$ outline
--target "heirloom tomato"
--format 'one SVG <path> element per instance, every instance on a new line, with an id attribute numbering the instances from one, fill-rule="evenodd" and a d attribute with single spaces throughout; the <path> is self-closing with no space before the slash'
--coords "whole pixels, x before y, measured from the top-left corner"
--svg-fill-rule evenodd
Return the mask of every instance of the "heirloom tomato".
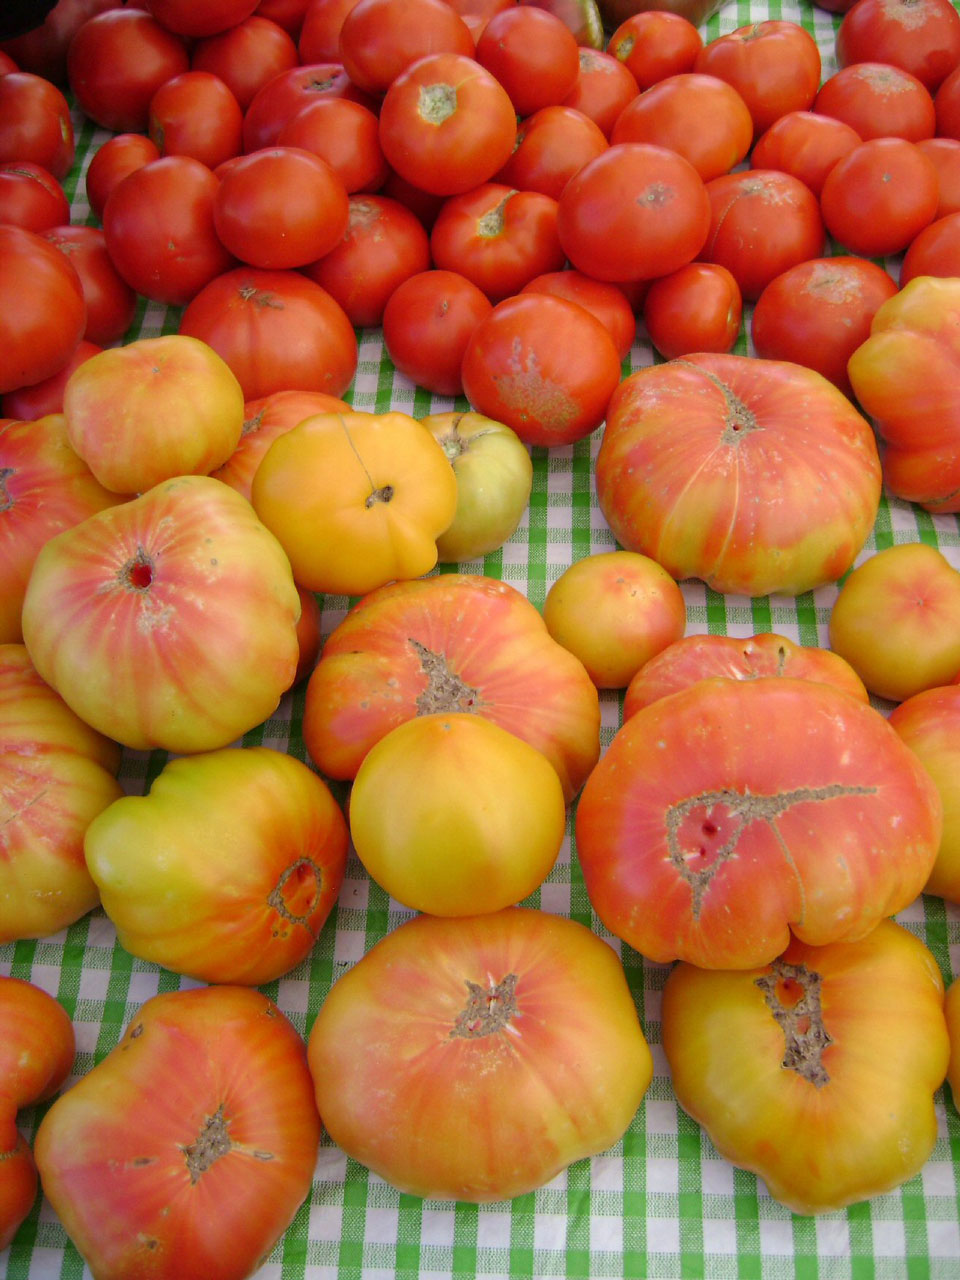
<path id="1" fill-rule="evenodd" d="M 612 949 L 585 926 L 557 915 L 516 907 L 456 920 L 420 915 L 391 932 L 335 982 L 314 1023 L 308 1040 L 308 1060 L 326 1130 L 341 1149 L 406 1193 L 475 1202 L 501 1200 L 534 1191 L 574 1161 L 604 1151 L 620 1139 L 632 1121 L 652 1076 L 652 1060 L 620 961 Z"/>
<path id="2" fill-rule="evenodd" d="M 0 644 L 0 944 L 22 938 L 45 937 L 73 923 L 97 905 L 99 895 L 83 858 L 83 835 L 90 821 L 123 793 L 116 777 L 120 756 L 116 745 L 84 723 L 37 674 L 23 644 Z"/>
<path id="3" fill-rule="evenodd" d="M 454 396 L 462 393 L 461 369 L 464 351 L 475 328 L 493 309 L 489 298 L 474 283 L 458 272 L 429 269 L 415 274 L 398 284 L 387 300 L 382 313 L 383 342 L 395 368 L 418 385 L 439 395 Z"/>
<path id="4" fill-rule="evenodd" d="M 577 810 L 576 841 L 589 897 L 606 928 L 658 963 L 680 958 L 705 968 L 746 968 L 768 963 L 786 947 L 792 933 L 812 945 L 855 940 L 913 901 L 927 880 L 941 839 L 941 801 L 931 778 L 880 712 L 835 687 L 801 678 L 763 677 L 751 680 L 707 679 L 651 703 L 626 720 L 585 785 Z"/>
<path id="5" fill-rule="evenodd" d="M 950 1044 L 950 1054 L 947 1074 L 947 1078 L 952 1094 L 955 1108 L 960 1111 L 960 978 L 953 981 L 947 989 L 944 1006 Z"/>
<path id="6" fill-rule="evenodd" d="M 109 806 L 88 827 L 84 842 L 85 859 L 122 946 L 135 956 L 207 982 L 259 985 L 274 980 L 298 964 L 312 949 L 339 893 L 346 864 L 348 827 L 326 784 L 301 761 L 267 747 L 227 748 L 169 761 L 144 796 L 125 796 Z"/>
<path id="7" fill-rule="evenodd" d="M 385 586 L 360 600 L 326 639 L 320 659 L 307 685 L 303 733 L 308 752 L 326 777 L 352 779 L 366 754 L 390 729 L 420 714 L 466 711 L 484 716 L 541 750 L 558 772 L 568 801 L 574 797 L 599 756 L 600 709 L 597 691 L 580 661 L 551 638 L 535 605 L 509 584 L 478 575 L 448 574 Z"/>
<path id="8" fill-rule="evenodd" d="M 879 308 L 874 316 L 869 337 L 852 353 L 847 366 L 852 389 L 864 411 L 870 415 L 885 446 L 883 453 L 884 478 L 892 493 L 935 513 L 960 511 L 960 280 L 955 278 L 916 277 Z"/>
<path id="9" fill-rule="evenodd" d="M 115 1048 L 50 1106 L 36 1134 L 35 1153 L 43 1190 L 71 1240 L 99 1280 L 124 1280 L 147 1273 L 157 1280 L 236 1280 L 252 1274 L 277 1242 L 310 1191 L 321 1131 L 302 1039 L 277 1006 L 257 990 L 233 986 L 210 986 L 162 993 L 144 1002 Z"/>
<path id="10" fill-rule="evenodd" d="M 17 226 L 4 224 L 0 228 L 0 394 L 39 382 L 56 373 L 67 363 L 82 338 L 86 322 L 86 307 L 79 275 L 64 254 L 40 235 Z"/>
<path id="11" fill-rule="evenodd" d="M 817 42 L 807 29 L 796 22 L 772 19 L 739 27 L 704 44 L 693 65 L 696 72 L 719 77 L 735 88 L 748 107 L 757 137 L 787 112 L 809 109 L 820 85 L 821 59 Z"/>
<path id="12" fill-rule="evenodd" d="M 643 369 L 624 379 L 611 398 L 595 471 L 599 506 L 621 546 L 652 557 L 676 579 L 698 576 L 718 591 L 758 596 L 774 592 L 799 593 L 838 578 L 849 568 L 873 527 L 881 492 L 880 464 L 872 430 L 846 397 L 819 374 L 790 363 L 729 354 L 699 354 Z"/>
<path id="13" fill-rule="evenodd" d="M 23 633 L 30 655 L 40 674 L 84 720 L 124 745 L 186 753 L 223 747 L 271 715 L 293 679 L 299 657 L 296 633 L 299 599 L 286 555 L 244 498 L 220 482 L 205 476 L 181 476 L 156 486 L 128 502 L 92 516 L 45 543 L 34 565 L 23 606 Z"/>
<path id="14" fill-rule="evenodd" d="M 949 1043 L 943 1004 L 943 982 L 932 953 L 914 936 L 895 922 L 883 919 L 864 939 L 818 947 L 796 941 L 765 967 L 744 972 L 706 971 L 682 963 L 669 974 L 663 993 L 662 1026 L 664 1046 L 678 1103 L 701 1124 L 723 1157 L 762 1176 L 772 1196 L 798 1214 L 826 1213 L 892 1190 L 918 1172 L 932 1152 L 938 1129 L 933 1097 L 947 1071 Z"/>

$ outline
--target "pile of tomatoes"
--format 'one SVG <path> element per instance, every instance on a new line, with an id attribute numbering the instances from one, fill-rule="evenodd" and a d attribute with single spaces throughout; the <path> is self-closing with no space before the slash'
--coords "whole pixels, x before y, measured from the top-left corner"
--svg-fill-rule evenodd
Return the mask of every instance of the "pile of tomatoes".
<path id="1" fill-rule="evenodd" d="M 3 778 L 12 877 L 0 892 L 0 942 L 52 935 L 100 904 L 131 954 L 206 985 L 149 1000 L 115 1050 L 49 1108 L 35 1141 L 42 1188 L 97 1276 L 243 1277 L 258 1267 L 309 1193 L 321 1132 L 404 1192 L 484 1202 L 535 1190 L 574 1160 L 609 1149 L 630 1125 L 652 1077 L 652 1059 L 617 953 L 583 925 L 518 905 L 548 877 L 570 826 L 596 918 L 614 937 L 672 969 L 663 997 L 663 1042 L 678 1099 L 727 1156 L 799 1213 L 827 1211 L 897 1186 L 921 1168 L 935 1141 L 934 1093 L 947 1077 L 960 1089 L 960 1001 L 923 945 L 890 918 L 926 890 L 960 902 L 960 571 L 930 545 L 890 548 L 853 570 L 887 491 L 939 518 L 960 512 L 960 19 L 950 0 L 858 0 L 836 19 L 835 73 L 802 23 L 770 19 L 710 40 L 677 12 L 635 12 L 604 37 L 596 9 L 502 0 L 61 0 L 51 24 L 0 51 L 0 522 L 0 741 L 18 767 Z M 541 612 L 509 584 L 462 570 L 512 536 L 531 491 L 531 451 L 571 447 L 604 426 L 591 482 L 619 549 L 564 572 Z M 0 1248 L 11 1242 L 34 1197 L 37 1175 L 15 1113 L 63 1084 L 74 1051 L 59 1014 L 0 977 L 0 1015 L 25 1033 L 0 1037 Z M 305 1043 L 278 1007 L 255 990 L 307 959 L 339 895 L 350 842 L 371 878 L 415 916 L 374 947 L 330 990 Z M 831 622 L 829 654 L 776 637 L 684 637 L 683 577 L 726 593 L 795 595 L 845 578 Z M 362 329 L 377 329 L 400 378 L 475 411 L 426 418 L 350 409 Z M 305 762 L 266 746 L 237 746 L 303 680 Z M 148 796 L 121 795 L 118 747 L 171 753 Z M 620 731 L 601 753 L 600 689 L 625 689 Z M 317 592 L 358 598 L 321 647 Z M 74 121 L 112 134 L 77 173 Z M 167 309 L 162 339 L 130 339 L 147 304 Z M 205 1064 L 192 1086 L 176 1080 L 181 1043 Z M 71 225 L 71 195 L 82 180 L 91 217 Z M 648 341 L 644 367 L 624 378 L 632 350 Z"/>

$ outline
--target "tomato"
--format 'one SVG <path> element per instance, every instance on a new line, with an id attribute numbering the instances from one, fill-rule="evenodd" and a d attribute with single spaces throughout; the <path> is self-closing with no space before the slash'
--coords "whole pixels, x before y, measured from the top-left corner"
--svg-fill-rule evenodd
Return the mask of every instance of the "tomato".
<path id="1" fill-rule="evenodd" d="M 796 594 L 837 579 L 849 568 L 873 527 L 881 492 L 880 462 L 872 429 L 846 398 L 820 375 L 794 364 L 729 354 L 692 354 L 681 360 L 642 369 L 623 380 L 611 399 L 594 474 L 600 507 L 620 546 L 653 557 L 677 580 L 700 577 L 717 591 L 758 596 L 776 592 Z"/>
<path id="2" fill-rule="evenodd" d="M 694 71 L 717 76 L 731 84 L 748 105 L 757 137 L 787 112 L 810 109 L 820 85 L 821 63 L 819 48 L 813 36 L 797 22 L 772 19 L 739 27 L 708 42 L 699 52 L 694 64 Z"/>
<path id="3" fill-rule="evenodd" d="M 837 62 L 840 67 L 866 62 L 892 64 L 911 73 L 933 93 L 960 61 L 960 15 L 949 0 L 859 0 L 844 16 L 837 31 L 835 42 Z"/>
<path id="4" fill-rule="evenodd" d="M 867 257 L 892 255 L 901 251 L 934 219 L 939 199 L 939 182 L 935 165 L 914 143 L 899 137 L 870 138 L 839 160 L 827 176 L 821 194 L 821 207 L 825 224 L 831 235 L 854 253 Z"/>
<path id="5" fill-rule="evenodd" d="M 663 147 L 642 143 L 620 143 L 586 164 L 567 184 L 558 203 L 558 229 L 561 245 L 573 266 L 585 274 L 608 281 L 647 279 L 667 273 L 694 259 L 702 247 L 709 228 L 710 209 L 705 187 L 695 168 L 684 157 Z"/>
<path id="6" fill-rule="evenodd" d="M 613 283 L 595 280 L 573 269 L 542 273 L 526 283 L 521 292 L 545 293 L 570 300 L 584 307 L 603 323 L 614 342 L 619 358 L 623 361 L 631 350 L 636 334 L 636 319 L 624 289 Z"/>
<path id="7" fill-rule="evenodd" d="M 608 330 L 591 312 L 564 298 L 545 294 L 523 293 L 500 301 L 472 333 L 465 352 L 461 372 L 465 396 L 476 410 L 509 425 L 525 443 L 547 447 L 572 443 L 589 435 L 603 420 L 608 402 L 620 379 L 620 359 Z"/>
<path id="8" fill-rule="evenodd" d="M 442 0 L 361 0 L 344 15 L 339 38 L 339 58 L 352 82 L 368 92 L 383 94 L 400 74 L 421 57 L 439 54 L 452 54 L 473 58 L 475 51 L 474 40 L 463 20 L 453 7 Z"/>
<path id="9" fill-rule="evenodd" d="M 5 393 L 40 381 L 58 372 L 67 363 L 82 337 L 86 321 L 86 310 L 81 281 L 74 267 L 57 248 L 35 233 L 12 225 L 0 225 L 0 392 Z"/>
<path id="10" fill-rule="evenodd" d="M 947 989 L 944 1006 L 950 1044 L 950 1055 L 947 1076 L 955 1106 L 960 1098 L 960 982 L 954 980 Z"/>
<path id="11" fill-rule="evenodd" d="M 703 39 L 697 27 L 678 12 L 650 9 L 634 13 L 618 25 L 611 35 L 606 50 L 627 67 L 642 90 L 670 76 L 692 71 L 695 60 L 703 45 Z"/>
<path id="12" fill-rule="evenodd" d="M 726 352 L 731 350 L 739 336 L 742 316 L 742 296 L 737 281 L 726 267 L 713 263 L 693 262 L 651 282 L 642 305 L 643 318 L 650 340 L 658 352 L 668 360 L 693 352 Z"/>
<path id="13" fill-rule="evenodd" d="M 100 346 L 112 343 L 123 337 L 133 320 L 137 304 L 136 293 L 118 273 L 107 250 L 105 236 L 101 229 L 77 224 L 55 226 L 44 232 L 45 237 L 70 259 L 81 281 L 86 309 L 85 339 Z"/>
<path id="14" fill-rule="evenodd" d="M 960 139 L 936 137 L 922 140 L 916 144 L 920 150 L 932 160 L 937 169 L 939 198 L 935 218 L 939 219 L 955 212 L 960 212 Z"/>
<path id="15" fill-rule="evenodd" d="M 702 260 L 725 266 L 736 279 L 744 299 L 754 302 L 770 281 L 787 269 L 823 253 L 825 238 L 824 224 L 817 199 L 805 184 L 790 174 L 774 170 L 749 169 L 719 176 L 706 184 L 710 213 L 708 233 L 699 255 Z"/>
<path id="16" fill-rule="evenodd" d="M 379 126 L 377 116 L 366 106 L 344 97 L 321 97 L 305 106 L 283 126 L 277 137 L 277 145 L 301 148 L 313 153 L 328 163 L 340 179 L 348 193 L 376 190 L 384 184 L 388 169 L 379 141 Z"/>
<path id="17" fill-rule="evenodd" d="M 500 548 L 516 529 L 528 505 L 532 487 L 533 469 L 529 451 L 516 434 L 504 424 L 472 412 L 451 411 L 427 416 L 419 420 L 439 442 L 453 468 L 457 484 L 457 505 L 453 521 L 437 539 L 438 558 L 442 562 L 452 563 L 478 558 Z"/>
<path id="18" fill-rule="evenodd" d="M 558 771 L 568 803 L 576 795 L 599 756 L 600 707 L 597 691 L 580 661 L 550 638 L 538 608 L 508 583 L 477 575 L 446 574 L 388 585 L 362 598 L 330 633 L 307 686 L 303 733 L 308 753 L 327 778 L 352 779 L 370 748 L 394 727 L 418 715 L 473 710 L 540 750 Z"/>
<path id="19" fill-rule="evenodd" d="M 955 277 L 960 275 L 960 211 L 933 220 L 911 242 L 901 262 L 899 279 L 901 288 L 917 277 L 926 276 Z"/>
<path id="20" fill-rule="evenodd" d="M 70 219 L 70 205 L 61 185 L 52 174 L 41 166 L 29 161 L 0 161 L 0 222 L 18 226 L 30 231 L 41 233 Z"/>
<path id="21" fill-rule="evenodd" d="M 286 30 L 296 39 L 303 24 L 309 0 L 261 0 L 254 12 L 282 26 Z"/>
<path id="22" fill-rule="evenodd" d="M 114 132 L 146 132 L 149 124 L 149 105 L 154 93 L 169 79 L 189 69 L 189 57 L 184 40 L 163 26 L 150 14 L 136 8 L 112 8 L 89 18 L 76 33 L 68 49 L 67 66 L 69 85 L 81 110 L 102 128 Z"/>
<path id="23" fill-rule="evenodd" d="M 222 32 L 249 17 L 257 6 L 258 0 L 146 0 L 145 6 L 161 24 L 170 30 L 187 37 L 201 38 Z"/>
<path id="24" fill-rule="evenodd" d="M 795 942 L 761 971 L 707 973 L 684 963 L 671 972 L 664 988 L 662 1024 L 664 1047 L 678 1101 L 702 1125 L 722 1156 L 760 1175 L 774 1198 L 799 1214 L 825 1213 L 888 1192 L 918 1172 L 931 1154 L 938 1133 L 934 1097 L 948 1067 L 949 1043 L 943 1008 L 943 982 L 932 953 L 914 935 L 892 921 L 882 921 L 870 936 L 856 942 L 817 947 Z"/>
<path id="25" fill-rule="evenodd" d="M 387 302 L 397 287 L 412 276 L 428 269 L 430 265 L 430 249 L 427 233 L 415 215 L 402 204 L 379 194 L 361 195 L 349 196 L 347 222 L 343 235 L 322 257 L 304 268 L 304 273 L 324 288 L 342 307 L 353 325 L 376 326 L 381 323 Z"/>
<path id="26" fill-rule="evenodd" d="M 813 102 L 812 110 L 841 120 L 850 125 L 864 140 L 894 136 L 914 141 L 935 134 L 936 112 L 930 92 L 918 78 L 896 66 L 879 62 L 860 62 L 842 68 L 824 80 Z"/>
<path id="27" fill-rule="evenodd" d="M 256 518 L 249 503 L 224 484 L 204 476 L 178 476 L 125 503 L 92 516 L 47 542 L 35 560 L 21 614 L 24 639 L 37 671 L 86 722 L 120 743 L 139 749 L 158 747 L 181 754 L 223 747 L 265 720 L 292 682 L 298 659 L 295 625 L 300 606 L 289 563 L 279 544 Z"/>
<path id="28" fill-rule="evenodd" d="M 231 985 L 165 992 L 146 1001 L 135 1014 L 118 1045 L 51 1106 L 37 1131 L 35 1154 L 45 1194 L 74 1244 L 98 1276 L 113 1280 L 152 1268 L 157 1280 L 221 1280 L 251 1273 L 275 1244 L 310 1191 L 321 1131 L 302 1039 L 277 1006 L 259 991 Z M 113 1170 L 122 1166 L 129 1175 L 119 1180 Z"/>
<path id="29" fill-rule="evenodd" d="M 6 1249 L 13 1241 L 20 1226 L 32 1208 L 38 1188 L 38 1179 L 35 1165 L 29 1145 L 17 1128 L 16 1115 L 7 1105 L 0 1109 L 0 1250 Z"/>
<path id="30" fill-rule="evenodd" d="M 297 46 L 291 36 L 281 26 L 255 14 L 220 33 L 197 41 L 191 52 L 191 70 L 214 74 L 228 86 L 242 111 L 246 110 L 258 90 L 276 75 L 298 65 Z"/>
<path id="31" fill-rule="evenodd" d="M 490 18 L 476 41 L 476 58 L 506 89 L 518 115 L 526 117 L 546 106 L 561 104 L 574 85 L 579 75 L 579 58 L 577 41 L 570 29 L 559 17 L 545 9 L 523 5 L 505 9 Z"/>
<path id="32" fill-rule="evenodd" d="M 652 1060 L 619 959 L 606 944 L 580 923 L 542 912 L 507 907 L 504 911 L 454 920 L 421 915 L 395 929 L 335 982 L 311 1030 L 307 1052 L 318 1104 L 331 1138 L 348 1154 L 406 1193 L 477 1202 L 499 1200 L 529 1192 L 550 1180 L 572 1161 L 606 1150 L 624 1134 L 652 1077 Z"/>
<path id="33" fill-rule="evenodd" d="M 667 77 L 639 94 L 623 110 L 612 131 L 611 143 L 651 143 L 665 147 L 685 157 L 705 181 L 726 173 L 746 157 L 753 137 L 753 125 L 747 106 L 737 91 L 724 81 L 714 76 L 689 72 Z"/>
<path id="34" fill-rule="evenodd" d="M 350 385 L 357 367 L 358 351 L 356 333 L 341 306 L 320 286 L 295 271 L 266 271 L 254 268 L 238 268 L 214 279 L 194 297 L 182 314 L 179 331 L 204 340 L 226 360 L 241 384 L 246 401 L 284 390 L 313 390 L 339 397 Z"/>
<path id="35" fill-rule="evenodd" d="M 462 394 L 461 370 L 463 355 L 470 337 L 477 326 L 492 310 L 492 303 L 477 286 L 460 273 L 433 269 L 416 273 L 398 284 L 383 308 L 382 323 L 384 345 L 396 369 L 420 386 L 439 395 L 452 396 Z"/>
<path id="36" fill-rule="evenodd" d="M 807 185 L 815 195 L 819 196 L 826 177 L 832 167 L 863 140 L 853 127 L 833 117 L 809 111 L 794 111 L 779 117 L 756 141 L 750 157 L 751 167 L 759 169 L 776 169 L 790 174 Z"/>
<path id="37" fill-rule="evenodd" d="M 305 10 L 303 21 L 298 38 L 299 62 L 306 63 L 340 59 L 339 36 L 345 18 L 358 0 L 309 0 Z"/>
<path id="38" fill-rule="evenodd" d="M 853 395 L 847 371 L 847 361 L 857 347 L 868 337 L 873 316 L 882 304 L 897 292 L 896 282 L 883 268 L 865 258 L 839 255 L 812 259 L 789 268 L 767 284 L 757 300 L 751 319 L 753 344 L 758 355 L 768 359 L 792 361 L 818 371 L 848 396 Z"/>
<path id="39" fill-rule="evenodd" d="M 104 10 L 117 7 L 117 0 L 56 0 L 41 22 L 19 35 L 0 42 L 2 57 L 11 57 L 18 68 L 36 74 L 62 88 L 67 82 L 67 57 L 70 41 L 87 19 Z"/>
<path id="40" fill-rule="evenodd" d="M 65 365 L 55 374 L 32 385 L 9 392 L 0 399 L 0 412 L 5 418 L 31 421 L 49 415 L 62 413 L 63 393 L 67 380 L 77 366 L 103 348 L 95 344 L 82 339 Z"/>
<path id="41" fill-rule="evenodd" d="M 150 100 L 148 130 L 162 155 L 190 155 L 213 169 L 226 160 L 239 154 L 242 144 L 242 110 L 229 87 L 217 76 L 209 72 L 194 69 L 173 77 L 162 85 Z"/>
<path id="42" fill-rule="evenodd" d="M 934 100 L 936 131 L 937 136 L 944 136 L 960 140 L 960 66 L 948 74 L 936 92 Z"/>
<path id="43" fill-rule="evenodd" d="M 101 221 L 107 198 L 115 186 L 128 174 L 149 162 L 160 158 L 160 152 L 153 140 L 144 134 L 132 133 L 121 133 L 107 139 L 91 158 L 84 179 L 87 198 L 93 212 Z"/>
<path id="44" fill-rule="evenodd" d="M 533 191 L 558 199 L 567 181 L 586 163 L 607 149 L 608 142 L 598 125 L 581 112 L 563 105 L 549 105 L 536 112 L 518 126 L 514 152 L 495 176 L 495 181 L 514 187 L 521 191 Z"/>
<path id="45" fill-rule="evenodd" d="M 0 161 L 31 161 L 43 167 L 59 180 L 64 179 L 72 166 L 75 153 L 75 139 L 69 104 L 60 89 L 41 77 L 25 71 L 14 71 L 0 77 Z"/>
<path id="46" fill-rule="evenodd" d="M 298 65 L 276 75 L 259 89 L 246 109 L 243 127 L 243 150 L 249 152 L 275 145 L 281 128 L 306 105 L 322 97 L 345 97 L 373 108 L 376 100 L 354 85 L 339 62 Z"/>
<path id="47" fill-rule="evenodd" d="M 436 268 L 458 272 L 474 282 L 494 303 L 516 293 L 537 274 L 561 269 L 566 259 L 557 234 L 557 203 L 553 198 L 534 191 L 519 191 L 498 183 L 483 184 L 461 195 L 449 198 L 439 212 L 430 235 L 430 251 Z"/>
<path id="48" fill-rule="evenodd" d="M 579 51 L 580 68 L 578 78 L 561 104 L 579 110 L 595 122 L 608 139 L 617 119 L 624 108 L 638 93 L 639 87 L 635 78 L 626 66 L 610 52 L 581 47 Z"/>
<path id="49" fill-rule="evenodd" d="M 380 110 L 380 142 L 387 161 L 405 179 L 426 191 L 442 196 L 466 192 L 489 179 L 501 168 L 513 150 L 516 131 L 516 115 L 508 94 L 495 78 L 474 59 L 458 53 L 443 53 L 422 57 L 395 78 L 387 89 Z"/>
<path id="50" fill-rule="evenodd" d="M 297 583 L 313 591 L 356 596 L 391 581 L 419 577 L 437 565 L 436 539 L 453 520 L 457 497 L 456 478 L 443 452 L 432 435 L 407 413 L 316 414 L 274 440 L 252 479 L 252 503 L 259 517 L 277 538 L 289 557 Z"/>
<path id="51" fill-rule="evenodd" d="M 686 621 L 685 601 L 678 585 L 654 560 L 630 551 L 619 550 L 583 556 L 560 574 L 548 590 L 543 607 L 544 621 L 551 636 L 580 659 L 599 689 L 625 688 L 635 673 L 659 651 L 683 635 Z"/>
<path id="52" fill-rule="evenodd" d="M 647 705 L 625 721 L 585 785 L 576 814 L 576 844 L 590 900 L 606 928 L 655 962 L 678 958 L 706 969 L 747 969 L 771 962 L 787 945 L 792 934 L 812 945 L 856 941 L 913 900 L 927 879 L 939 846 L 942 819 L 940 801 L 932 780 L 879 711 L 830 685 L 777 676 L 750 680 L 706 679 Z M 836 875 L 835 850 L 843 849 L 844 875 Z"/>
<path id="53" fill-rule="evenodd" d="M 862 702 L 868 702 L 867 690 L 851 666 L 837 654 L 819 647 L 798 645 L 786 637 L 775 633 L 762 633 L 743 638 L 717 634 L 699 634 L 684 636 L 667 646 L 643 665 L 630 682 L 624 695 L 623 716 L 624 721 L 650 703 L 686 688 L 700 680 L 716 677 L 751 680 L 761 677 L 784 677 L 832 684 Z"/>

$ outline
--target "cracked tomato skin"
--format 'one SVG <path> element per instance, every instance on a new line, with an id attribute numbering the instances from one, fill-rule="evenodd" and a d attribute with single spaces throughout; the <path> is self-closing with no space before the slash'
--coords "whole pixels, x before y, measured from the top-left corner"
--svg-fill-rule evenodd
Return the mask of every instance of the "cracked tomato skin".
<path id="1" fill-rule="evenodd" d="M 912 933 L 886 919 L 861 941 L 814 947 L 794 940 L 782 955 L 763 968 L 740 972 L 703 970 L 681 963 L 671 972 L 664 987 L 661 1022 L 664 1048 L 678 1102 L 703 1127 L 722 1156 L 762 1177 L 773 1197 L 800 1215 L 829 1212 L 891 1190 L 918 1172 L 932 1151 L 938 1130 L 933 1098 L 947 1071 L 949 1046 L 942 979 L 933 955 Z"/>
<path id="2" fill-rule="evenodd" d="M 938 851 L 943 809 L 931 777 L 877 710 L 828 685 L 780 676 L 752 680 L 706 679 L 639 710 L 624 723 L 583 789 L 576 820 L 577 848 L 590 900 L 606 928 L 649 958 L 662 963 L 678 958 L 706 968 L 748 968 L 771 962 L 795 935 L 814 945 L 855 940 L 913 901 L 924 886 Z"/>
<path id="3" fill-rule="evenodd" d="M 212 986 L 160 994 L 144 1003 L 117 1046 L 50 1107 L 38 1130 L 34 1150 L 43 1190 L 68 1234 L 98 1280 L 126 1280 L 135 1275 L 157 1280 L 242 1280 L 253 1273 L 287 1227 L 310 1190 L 321 1132 L 303 1040 L 275 1004 L 261 993 L 248 987 Z"/>

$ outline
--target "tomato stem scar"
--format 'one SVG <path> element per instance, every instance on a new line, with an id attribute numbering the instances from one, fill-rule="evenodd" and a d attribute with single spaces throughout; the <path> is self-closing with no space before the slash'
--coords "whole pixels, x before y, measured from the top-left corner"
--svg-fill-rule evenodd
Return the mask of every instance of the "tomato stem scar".
<path id="1" fill-rule="evenodd" d="M 516 974 L 510 972 L 498 983 L 483 987 L 469 980 L 464 981 L 469 993 L 467 1002 L 449 1033 L 451 1038 L 478 1038 L 499 1032 L 517 1012 L 515 990 L 518 979 Z"/>
<path id="2" fill-rule="evenodd" d="M 755 983 L 763 992 L 766 1003 L 785 1036 L 785 1052 L 780 1066 L 794 1071 L 819 1089 L 830 1081 L 830 1077 L 822 1061 L 823 1052 L 833 1041 L 824 1024 L 821 997 L 822 975 L 802 964 L 796 965 L 777 958 L 769 967 L 769 972 L 756 979 Z"/>

